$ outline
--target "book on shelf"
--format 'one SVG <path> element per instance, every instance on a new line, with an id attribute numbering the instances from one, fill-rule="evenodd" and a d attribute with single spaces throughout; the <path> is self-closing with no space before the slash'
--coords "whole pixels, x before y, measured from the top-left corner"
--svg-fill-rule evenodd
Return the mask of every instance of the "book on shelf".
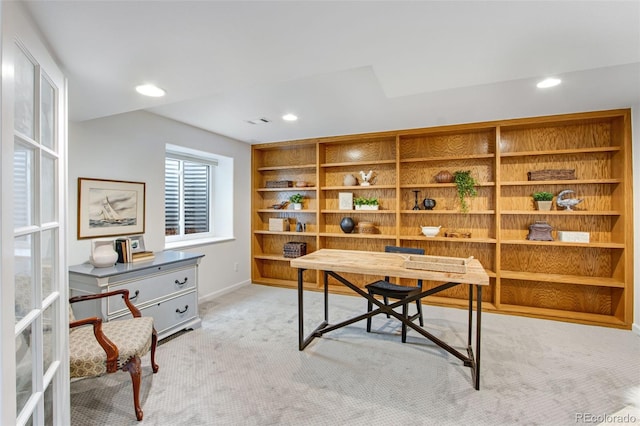
<path id="1" fill-rule="evenodd" d="M 128 263 L 142 261 L 147 261 L 152 260 L 156 257 L 152 251 L 142 251 L 134 252 L 131 242 L 131 238 L 120 238 L 115 240 L 115 249 L 118 255 L 118 263 Z"/>
<path id="2" fill-rule="evenodd" d="M 132 253 L 132 262 L 145 261 L 149 261 L 154 259 L 155 257 L 154 253 L 151 251 L 143 251 L 145 252 Z"/>

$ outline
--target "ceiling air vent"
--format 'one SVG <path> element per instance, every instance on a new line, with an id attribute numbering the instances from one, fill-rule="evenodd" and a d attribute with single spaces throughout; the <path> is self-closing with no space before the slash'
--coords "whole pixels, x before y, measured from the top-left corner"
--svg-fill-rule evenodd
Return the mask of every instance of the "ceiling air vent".
<path id="1" fill-rule="evenodd" d="M 272 121 L 265 118 L 259 118 L 257 119 L 247 120 L 248 123 L 256 125 L 262 124 L 266 124 L 271 122 Z"/>

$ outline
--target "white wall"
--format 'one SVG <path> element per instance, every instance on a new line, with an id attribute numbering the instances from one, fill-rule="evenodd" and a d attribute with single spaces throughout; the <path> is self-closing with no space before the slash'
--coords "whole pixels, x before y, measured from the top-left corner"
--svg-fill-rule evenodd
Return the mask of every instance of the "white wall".
<path id="1" fill-rule="evenodd" d="M 250 145 L 196 128 L 146 112 L 138 111 L 77 123 L 70 123 L 69 134 L 69 242 L 69 265 L 87 262 L 90 254 L 90 240 L 77 240 L 77 178 L 81 177 L 146 182 L 146 221 L 145 244 L 147 250 L 159 251 L 164 249 L 164 159 L 166 143 L 182 146 L 234 158 L 234 240 L 230 241 L 199 246 L 182 250 L 204 254 L 199 270 L 200 299 L 214 296 L 250 282 L 250 209 L 248 205 L 251 177 L 251 152 Z M 234 271 L 234 263 L 239 263 L 238 272 Z"/>

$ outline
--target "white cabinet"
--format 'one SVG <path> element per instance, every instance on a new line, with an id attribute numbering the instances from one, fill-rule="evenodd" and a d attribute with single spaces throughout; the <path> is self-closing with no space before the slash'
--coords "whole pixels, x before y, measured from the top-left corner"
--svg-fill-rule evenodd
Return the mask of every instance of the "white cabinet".
<path id="1" fill-rule="evenodd" d="M 160 340 L 180 330 L 196 328 L 202 324 L 198 314 L 198 266 L 203 255 L 176 251 L 156 252 L 154 260 L 132 263 L 118 263 L 112 267 L 104 268 L 95 268 L 89 264 L 74 265 L 69 268 L 70 297 L 89 294 L 102 293 L 119 289 L 128 289 L 130 299 L 141 312 L 143 316 L 152 316 Z M 92 316 L 99 316 L 108 321 L 129 316 L 129 312 L 121 298 L 114 297 L 76 303 L 72 307 L 77 318 Z"/>

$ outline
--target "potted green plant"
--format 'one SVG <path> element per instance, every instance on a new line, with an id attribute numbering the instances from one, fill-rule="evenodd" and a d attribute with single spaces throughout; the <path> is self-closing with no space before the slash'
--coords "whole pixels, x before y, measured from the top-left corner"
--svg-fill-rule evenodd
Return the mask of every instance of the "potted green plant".
<path id="1" fill-rule="evenodd" d="M 461 211 L 465 213 L 468 212 L 469 207 L 466 201 L 467 197 L 477 197 L 477 190 L 474 188 L 477 184 L 476 180 L 472 177 L 470 171 L 456 171 L 454 174 L 454 182 L 456 186 L 458 198 L 460 202 L 461 207 Z"/>
<path id="2" fill-rule="evenodd" d="M 302 208 L 302 202 L 304 198 L 304 197 L 301 193 L 297 193 L 289 197 L 289 201 L 292 203 L 294 211 L 295 210 L 301 210 Z"/>
<path id="3" fill-rule="evenodd" d="M 378 210 L 379 206 L 378 199 L 375 197 L 368 198 L 366 197 L 356 197 L 354 200 L 355 210 Z"/>
<path id="4" fill-rule="evenodd" d="M 537 210 L 551 210 L 552 205 L 552 201 L 554 196 L 551 192 L 539 191 L 532 194 L 533 199 L 535 202 Z"/>

